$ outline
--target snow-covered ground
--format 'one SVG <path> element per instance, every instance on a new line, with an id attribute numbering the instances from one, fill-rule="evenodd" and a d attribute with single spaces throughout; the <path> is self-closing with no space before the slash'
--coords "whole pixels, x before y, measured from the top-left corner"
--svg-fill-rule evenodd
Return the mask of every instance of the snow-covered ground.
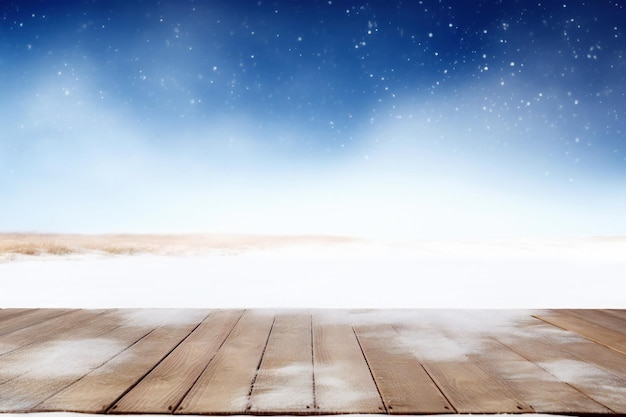
<path id="1" fill-rule="evenodd" d="M 557 239 L 428 240 L 412 242 L 389 242 L 358 240 L 298 240 L 286 245 L 237 246 L 194 253 L 118 255 L 87 253 L 58 256 L 18 256 L 0 262 L 0 307 L 60 307 L 83 308 L 126 307 L 283 308 L 617 308 L 626 308 L 623 278 L 626 274 L 626 239 L 615 238 Z"/>

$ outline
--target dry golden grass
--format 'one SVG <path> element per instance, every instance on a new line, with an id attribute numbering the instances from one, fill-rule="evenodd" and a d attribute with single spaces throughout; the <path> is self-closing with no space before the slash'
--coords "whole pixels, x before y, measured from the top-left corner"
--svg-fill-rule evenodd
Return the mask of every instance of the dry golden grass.
<path id="1" fill-rule="evenodd" d="M 327 236 L 274 236 L 252 235 L 196 235 L 190 234 L 182 235 L 158 235 L 120 234 L 98 235 L 57 234 L 17 233 L 0 233 L 0 258 L 12 258 L 18 256 L 61 255 L 96 253 L 115 255 L 127 255 L 144 253 L 164 255 L 171 254 L 190 254 L 215 250 L 228 253 L 235 253 L 243 250 L 254 249 L 267 249 L 294 245 L 341 243 L 355 241 L 356 239 L 347 237 Z"/>

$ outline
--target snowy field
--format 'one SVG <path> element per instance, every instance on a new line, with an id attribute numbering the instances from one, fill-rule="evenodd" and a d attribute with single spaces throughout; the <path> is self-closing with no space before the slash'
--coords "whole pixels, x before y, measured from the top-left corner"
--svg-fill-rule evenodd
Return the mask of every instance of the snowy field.
<path id="1" fill-rule="evenodd" d="M 0 295 L 0 307 L 59 307 L 82 308 L 151 307 L 250 308 L 626 308 L 623 279 L 626 274 L 626 238 L 436 240 L 390 242 L 330 237 L 304 237 L 222 236 L 161 238 L 149 240 L 145 237 L 91 238 L 90 243 L 78 242 L 76 237 L 54 238 L 55 244 L 66 249 L 58 250 L 8 250 L 6 234 L 2 240 L 6 245 L 0 257 L 0 277 L 3 289 Z"/>

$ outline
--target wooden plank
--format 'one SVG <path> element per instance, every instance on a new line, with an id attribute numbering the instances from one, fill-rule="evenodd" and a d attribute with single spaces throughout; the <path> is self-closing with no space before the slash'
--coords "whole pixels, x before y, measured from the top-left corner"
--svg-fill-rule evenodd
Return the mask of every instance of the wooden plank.
<path id="1" fill-rule="evenodd" d="M 460 413 L 511 413 L 532 412 L 532 408 L 516 398 L 513 392 L 505 381 L 488 374 L 481 366 L 471 362 L 440 362 L 436 363 L 425 363 L 424 367 L 454 407 Z"/>
<path id="2" fill-rule="evenodd" d="M 538 320 L 535 324 L 525 326 L 526 337 L 521 338 L 497 337 L 499 341 L 520 355 L 548 372 L 559 380 L 572 386 L 579 391 L 610 410 L 617 413 L 626 413 L 626 380 L 619 378 L 614 374 L 592 364 L 580 359 L 561 347 L 569 340 L 582 340 L 580 335 L 549 325 Z"/>
<path id="3" fill-rule="evenodd" d="M 622 310 L 614 309 L 603 309 L 605 310 L 600 310 L 614 317 L 621 318 L 619 319 L 626 320 L 626 309 L 620 309 Z"/>
<path id="4" fill-rule="evenodd" d="M 188 335 L 210 312 L 206 310 L 192 310 L 185 313 L 184 320 L 178 320 L 176 316 L 164 319 L 163 323 L 157 328 L 102 365 L 67 387 L 36 406 L 30 411 L 70 411 L 86 413 L 102 413 L 112 406 L 124 393 L 138 382 L 148 373 Z"/>
<path id="5" fill-rule="evenodd" d="M 327 312 L 321 317 L 314 316 L 313 325 L 313 347 L 316 409 L 324 413 L 372 414 L 386 412 L 381 398 L 355 334 L 350 324 L 333 324 Z"/>
<path id="6" fill-rule="evenodd" d="M 626 354 L 626 334 L 621 333 L 603 326 L 597 325 L 581 319 L 571 314 L 558 310 L 552 310 L 546 314 L 536 315 L 535 317 L 548 323 L 561 328 L 578 333 L 586 338 L 623 354 Z"/>
<path id="7" fill-rule="evenodd" d="M 248 408 L 250 391 L 274 322 L 274 314 L 267 312 L 260 312 L 246 311 L 224 344 L 188 394 L 175 413 L 196 414 L 245 414 Z"/>
<path id="8" fill-rule="evenodd" d="M 11 308 L 9 309 L 0 309 L 0 321 L 8 319 L 34 310 L 35 309 L 30 309 L 26 308 L 18 309 Z"/>
<path id="9" fill-rule="evenodd" d="M 574 316 L 589 323 L 607 328 L 626 336 L 626 318 L 620 318 L 600 310 L 588 309 L 565 309 L 560 311 Z"/>
<path id="10" fill-rule="evenodd" d="M 401 337 L 400 343 L 420 361 L 429 375 L 455 410 L 460 413 L 509 413 L 532 412 L 532 407 L 517 398 L 510 385 L 499 375 L 493 372 L 481 362 L 481 355 L 485 353 L 484 346 L 489 334 L 499 329 L 486 326 L 485 313 L 466 314 L 456 311 L 433 311 L 422 315 L 418 314 L 410 321 L 405 321 L 396 327 Z M 499 319 L 493 322 L 500 325 Z"/>
<path id="11" fill-rule="evenodd" d="M 358 326 L 354 327 L 355 332 L 388 413 L 393 414 L 426 414 L 451 413 L 455 411 L 415 357 L 408 351 L 394 346 L 393 341 L 398 335 L 397 331 L 389 324 Z"/>
<path id="12" fill-rule="evenodd" d="M 594 365 L 614 374 L 620 378 L 626 380 L 626 356 L 613 350 L 581 337 L 577 342 L 573 340 L 559 345 L 562 350 L 574 356 L 579 359 Z"/>
<path id="13" fill-rule="evenodd" d="M 552 325 L 538 319 L 534 319 L 533 325 L 527 325 L 526 330 L 534 333 L 534 337 L 539 339 L 546 345 L 545 349 L 555 349 L 566 352 L 571 356 L 594 365 L 614 374 L 622 379 L 626 379 L 626 355 L 620 353 L 605 346 L 592 341 L 577 333 L 568 331 Z"/>
<path id="14" fill-rule="evenodd" d="M 311 332 L 311 316 L 307 314 L 296 313 L 277 315 L 264 355 L 251 392 L 249 412 L 254 413 L 311 413 L 315 408 L 313 381 L 313 364 Z"/>
<path id="15" fill-rule="evenodd" d="M 212 313 L 169 355 L 109 410 L 114 413 L 170 413 L 174 411 L 220 348 L 233 329 L 243 312 L 239 310 L 221 310 Z"/>
<path id="16" fill-rule="evenodd" d="M 70 329 L 61 332 L 57 332 L 53 337 L 30 344 L 20 349 L 15 350 L 0 356 L 0 385 L 5 383 L 27 373 L 36 371 L 37 361 L 42 361 L 47 366 L 52 366 L 53 362 L 47 361 L 42 352 L 50 351 L 54 353 L 57 352 L 54 347 L 63 342 L 79 339 L 94 338 L 119 326 L 119 323 L 112 321 L 110 317 L 113 312 L 109 311 L 102 315 L 97 316 L 95 320 L 83 323 Z"/>
<path id="17" fill-rule="evenodd" d="M 61 315 L 69 313 L 71 310 L 63 309 L 35 309 L 14 317 L 9 320 L 4 320 L 0 322 L 0 336 L 22 329 L 55 317 Z"/>
<path id="18" fill-rule="evenodd" d="M 37 404 L 48 398 L 99 366 L 128 346 L 129 341 L 135 340 L 146 331 L 136 327 L 121 327 L 113 311 L 99 316 L 87 324 L 80 325 L 53 339 L 31 345 L 0 357 L 0 378 L 3 382 L 0 391 L 0 412 L 28 412 Z"/>
<path id="19" fill-rule="evenodd" d="M 494 340 L 488 340 L 483 343 L 482 347 L 483 353 L 477 356 L 471 356 L 472 361 L 487 369 L 489 373 L 497 375 L 507 383 L 515 394 L 515 398 L 519 398 L 522 402 L 529 405 L 535 413 L 558 414 L 568 414 L 574 412 L 578 414 L 607 414 L 611 411 L 585 395 L 570 385 L 558 379 L 535 363 L 529 361 L 504 345 Z"/>
<path id="20" fill-rule="evenodd" d="M 40 342 L 46 339 L 52 338 L 56 338 L 80 324 L 94 319 L 106 310 L 72 310 L 65 314 L 59 315 L 52 318 L 12 332 L 4 335 L 0 337 L 0 356 L 34 343 Z"/>
<path id="21" fill-rule="evenodd" d="M 150 316 L 151 311 L 129 311 L 57 310 L 64 314 L 35 320 L 0 337 L 0 412 L 67 411 L 105 413 L 115 404 L 123 404 L 135 390 L 145 403 L 158 403 L 172 393 L 176 393 L 158 413 L 197 414 L 255 414 L 381 413 L 400 414 L 536 412 L 566 414 L 626 414 L 626 355 L 568 330 L 534 318 L 504 326 L 501 331 L 476 331 L 471 322 L 464 322 L 470 331 L 429 319 L 420 324 L 420 315 L 394 323 L 392 318 L 385 324 L 351 326 L 345 319 L 334 321 L 332 314 L 297 311 L 277 315 L 267 311 L 218 311 L 220 320 L 213 314 L 203 321 L 209 311 L 194 311 L 196 322 L 125 320 L 130 313 Z M 620 310 L 557 310 L 539 316 L 561 315 L 584 328 L 619 341 Z M 439 346 L 462 351 L 462 358 L 445 360 L 421 353 Z M 42 311 L 29 309 L 0 320 L 1 324 Z M 130 413 L 155 412 L 142 405 Z M 153 389 L 169 385 L 171 391 Z"/>

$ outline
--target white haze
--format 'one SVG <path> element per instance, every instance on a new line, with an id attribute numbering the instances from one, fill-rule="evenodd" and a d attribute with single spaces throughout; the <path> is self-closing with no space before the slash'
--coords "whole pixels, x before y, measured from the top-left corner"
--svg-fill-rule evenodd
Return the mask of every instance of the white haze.
<path id="1" fill-rule="evenodd" d="M 43 79 L 30 91 L 22 92 L 17 105 L 9 110 L 11 121 L 6 127 L 0 152 L 2 203 L 0 207 L 0 231 L 107 233 L 186 233 L 335 234 L 384 238 L 626 235 L 624 216 L 626 201 L 619 179 L 603 177 L 602 169 L 571 167 L 550 158 L 549 139 L 538 127 L 532 140 L 526 140 L 492 116 L 490 132 L 466 128 L 476 121 L 459 119 L 458 124 L 428 120 L 454 112 L 454 105 L 444 102 L 399 105 L 392 117 L 379 117 L 374 125 L 364 124 L 342 143 L 325 146 L 306 143 L 297 125 L 265 126 L 262 120 L 230 118 L 184 124 L 186 130 L 164 131 L 137 122 L 107 99 L 97 99 L 98 93 L 86 80 L 66 93 L 56 79 Z M 461 94 L 472 101 L 471 90 Z"/>

